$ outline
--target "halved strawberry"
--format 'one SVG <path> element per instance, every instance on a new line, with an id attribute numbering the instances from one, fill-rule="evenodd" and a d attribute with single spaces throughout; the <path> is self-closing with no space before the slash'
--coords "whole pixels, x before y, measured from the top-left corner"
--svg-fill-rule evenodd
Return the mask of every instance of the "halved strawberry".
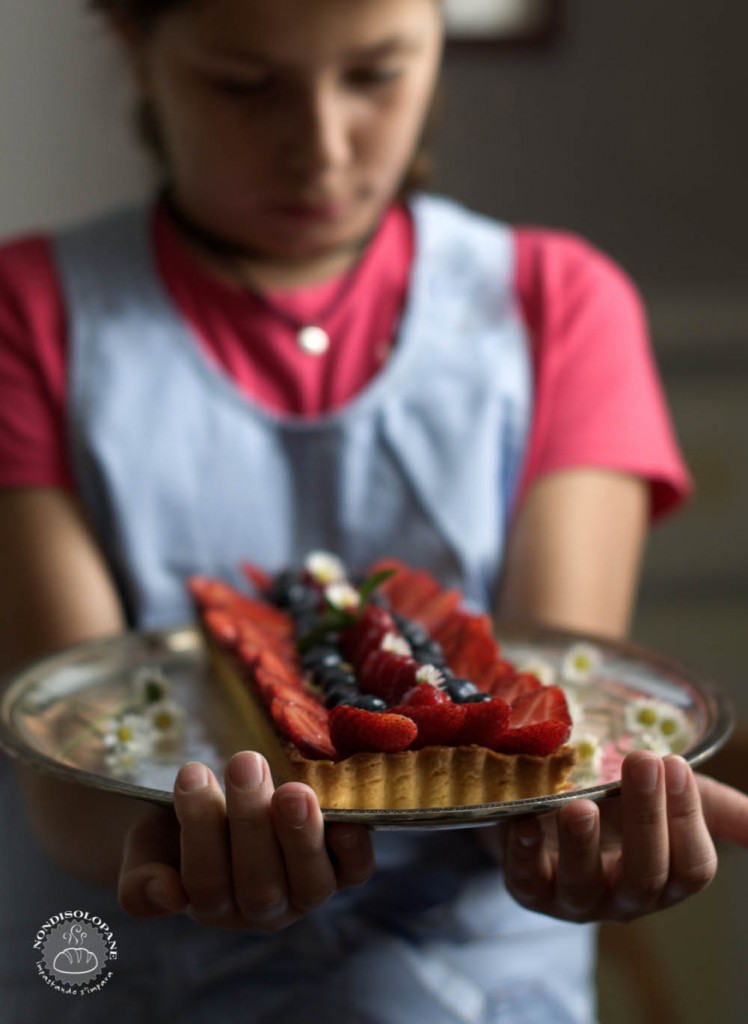
<path id="1" fill-rule="evenodd" d="M 520 753 L 539 756 L 547 756 L 554 752 L 558 747 L 568 739 L 570 732 L 570 727 L 559 721 L 549 720 L 514 728 L 507 729 L 499 738 L 494 749 L 501 753 L 514 754 Z"/>
<path id="2" fill-rule="evenodd" d="M 491 633 L 480 618 L 473 618 L 463 625 L 459 633 L 455 651 L 451 656 L 445 651 L 450 666 L 456 674 L 473 680 L 479 688 L 482 688 L 483 681 L 493 673 L 498 655 L 497 645 Z"/>
<path id="3" fill-rule="evenodd" d="M 218 607 L 209 607 L 203 614 L 203 623 L 211 638 L 220 645 L 232 649 L 239 641 L 239 630 L 236 617 L 224 608 Z"/>
<path id="4" fill-rule="evenodd" d="M 388 593 L 392 607 L 400 614 L 409 618 L 417 616 L 418 608 L 440 592 L 439 586 L 435 579 L 428 573 L 421 570 L 410 569 L 406 572 L 401 572 L 392 577 L 392 586 Z"/>
<path id="5" fill-rule="evenodd" d="M 463 725 L 453 740 L 454 744 L 466 745 L 475 744 L 493 749 L 497 741 L 505 733 L 510 711 L 509 706 L 502 700 L 497 697 L 487 701 L 463 704 L 466 713 Z"/>
<path id="6" fill-rule="evenodd" d="M 439 590 L 421 603 L 411 616 L 422 625 L 433 635 L 442 624 L 446 623 L 453 612 L 459 606 L 463 596 L 456 590 Z"/>
<path id="7" fill-rule="evenodd" d="M 271 713 L 279 729 L 299 750 L 304 756 L 315 759 L 334 759 L 336 755 L 336 746 L 331 739 L 329 723 L 327 719 L 322 720 L 303 703 L 287 702 L 277 699 L 272 702 Z"/>
<path id="8" fill-rule="evenodd" d="M 571 727 L 571 718 L 565 696 L 560 687 L 553 685 L 536 688 L 520 695 L 512 702 L 508 725 L 512 728 L 553 720 Z"/>
<path id="9" fill-rule="evenodd" d="M 260 594 L 264 594 L 268 592 L 272 584 L 272 578 L 263 570 L 253 563 L 245 561 L 240 564 L 240 569 L 244 575 L 251 584 Z"/>
<path id="10" fill-rule="evenodd" d="M 267 647 L 260 650 L 256 659 L 255 672 L 262 671 L 268 671 L 294 685 L 301 687 L 301 675 L 291 665 Z"/>
<path id="11" fill-rule="evenodd" d="M 417 684 L 416 673 L 421 665 L 411 657 L 399 655 L 380 647 L 370 653 L 359 669 L 358 680 L 362 692 L 381 697 L 389 706 L 397 703 L 405 692 Z"/>
<path id="12" fill-rule="evenodd" d="M 329 713 L 329 726 L 332 743 L 340 756 L 345 757 L 361 752 L 372 752 L 393 753 L 407 750 L 416 738 L 418 731 L 417 725 L 412 719 L 403 715 L 386 712 L 373 712 L 347 705 L 338 705 Z"/>
<path id="13" fill-rule="evenodd" d="M 538 677 L 531 673 L 521 672 L 515 672 L 509 662 L 499 661 L 496 666 L 493 676 L 489 680 L 484 679 L 481 687 L 484 691 L 500 697 L 511 705 L 519 696 L 538 690 L 542 685 Z"/>
<path id="14" fill-rule="evenodd" d="M 420 749 L 425 746 L 438 745 L 450 745 L 464 725 L 468 705 L 459 705 L 447 700 L 447 703 L 427 705 L 399 705 L 392 708 L 391 712 L 404 715 L 412 719 L 418 727 L 418 735 L 411 745 L 411 749 Z"/>

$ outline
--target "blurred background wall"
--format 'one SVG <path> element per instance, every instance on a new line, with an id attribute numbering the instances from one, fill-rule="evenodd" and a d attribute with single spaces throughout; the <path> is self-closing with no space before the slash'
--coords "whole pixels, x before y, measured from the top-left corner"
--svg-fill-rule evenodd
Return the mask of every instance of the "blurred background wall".
<path id="1" fill-rule="evenodd" d="M 748 686 L 744 677 L 748 621 L 748 272 L 745 115 L 748 91 L 744 52 L 748 31 L 748 6 L 725 0 L 559 0 L 560 32 L 546 44 L 515 49 L 459 46 L 447 53 L 443 121 L 436 146 L 437 186 L 484 211 L 515 222 L 546 224 L 579 232 L 614 256 L 634 277 L 647 300 L 655 349 L 682 441 L 697 484 L 696 497 L 683 515 L 658 527 L 652 537 L 634 639 L 663 650 L 731 689 L 741 719 L 748 722 Z M 146 192 L 148 166 L 123 126 L 129 117 L 129 97 L 116 52 L 79 0 L 2 0 L 0 15 L 0 234 L 57 225 Z M 742 1022 L 748 1005 L 746 855 L 726 850 L 723 869 L 713 888 L 687 905 L 632 927 L 608 931 L 601 972 L 603 1021 L 647 1021 L 648 1004 L 659 1023 Z M 746 771 L 736 753 L 732 771 Z M 648 985 L 649 1004 L 640 1001 Z"/>

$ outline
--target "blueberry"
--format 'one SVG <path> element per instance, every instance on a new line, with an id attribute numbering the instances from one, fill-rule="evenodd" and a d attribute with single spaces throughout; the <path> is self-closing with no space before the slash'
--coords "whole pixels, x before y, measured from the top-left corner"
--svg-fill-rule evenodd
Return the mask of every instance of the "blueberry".
<path id="1" fill-rule="evenodd" d="M 326 708 L 330 709 L 341 704 L 352 704 L 360 698 L 360 693 L 356 686 L 347 686 L 343 684 L 338 684 L 326 689 L 324 699 Z"/>
<path id="2" fill-rule="evenodd" d="M 273 579 L 267 597 L 274 603 L 284 608 L 288 608 L 292 601 L 294 593 L 299 594 L 299 588 L 307 590 L 301 575 L 298 571 L 290 570 L 285 570 L 276 575 Z"/>
<path id="3" fill-rule="evenodd" d="M 304 669 L 308 671 L 314 671 L 319 668 L 337 665 L 342 661 L 342 656 L 338 649 L 332 645 L 322 644 L 317 644 L 306 649 L 301 656 L 301 664 Z"/>
<path id="4" fill-rule="evenodd" d="M 441 646 L 438 642 L 431 640 L 426 643 L 416 645 L 412 643 L 412 655 L 414 659 L 422 664 L 431 664 L 441 668 L 446 662 L 443 650 Z"/>
<path id="5" fill-rule="evenodd" d="M 492 695 L 482 692 L 477 692 L 464 697 L 461 703 L 479 703 L 489 701 L 493 699 Z"/>
<path id="6" fill-rule="evenodd" d="M 432 642 L 429 634 L 427 630 L 419 624 L 403 616 L 395 615 L 395 621 L 402 636 L 414 647 L 419 647 L 427 645 Z"/>
<path id="7" fill-rule="evenodd" d="M 387 710 L 387 705 L 385 701 L 378 697 L 368 694 L 362 694 L 349 701 L 355 707 L 374 712 L 381 712 Z"/>
<path id="8" fill-rule="evenodd" d="M 316 683 L 324 688 L 326 691 L 335 686 L 346 686 L 357 689 L 357 682 L 355 676 L 350 670 L 343 667 L 343 662 L 337 664 L 318 668 L 313 674 L 313 678 Z"/>
<path id="9" fill-rule="evenodd" d="M 453 677 L 446 680 L 445 690 L 455 703 L 464 703 L 468 697 L 475 695 L 478 691 L 477 686 L 470 680 L 458 677 Z"/>

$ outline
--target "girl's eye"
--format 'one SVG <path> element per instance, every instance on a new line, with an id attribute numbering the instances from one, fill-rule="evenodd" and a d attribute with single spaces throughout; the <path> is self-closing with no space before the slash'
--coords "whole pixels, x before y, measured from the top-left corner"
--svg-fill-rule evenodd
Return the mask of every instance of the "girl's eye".
<path id="1" fill-rule="evenodd" d="M 352 69 L 346 73 L 346 80 L 353 86 L 364 88 L 374 88 L 392 83 L 402 75 L 402 70 L 399 68 L 363 67 L 361 68 Z"/>
<path id="2" fill-rule="evenodd" d="M 242 96 L 248 96 L 257 95 L 265 91 L 269 88 L 269 80 L 265 79 L 239 80 L 241 79 L 219 79 L 214 82 L 214 86 L 219 92 L 231 95 Z"/>

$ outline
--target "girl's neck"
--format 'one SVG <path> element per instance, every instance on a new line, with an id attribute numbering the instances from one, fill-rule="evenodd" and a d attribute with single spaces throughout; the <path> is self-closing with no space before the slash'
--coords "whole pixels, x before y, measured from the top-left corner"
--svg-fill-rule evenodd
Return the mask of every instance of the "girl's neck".
<path id="1" fill-rule="evenodd" d="M 284 260 L 249 250 L 213 234 L 195 222 L 173 202 L 167 191 L 162 196 L 162 204 L 167 215 L 195 256 L 210 272 L 229 284 L 252 282 L 253 286 L 260 291 L 297 289 L 330 280 L 346 272 L 357 262 L 370 239 L 371 233 L 355 243 L 297 261 Z"/>

